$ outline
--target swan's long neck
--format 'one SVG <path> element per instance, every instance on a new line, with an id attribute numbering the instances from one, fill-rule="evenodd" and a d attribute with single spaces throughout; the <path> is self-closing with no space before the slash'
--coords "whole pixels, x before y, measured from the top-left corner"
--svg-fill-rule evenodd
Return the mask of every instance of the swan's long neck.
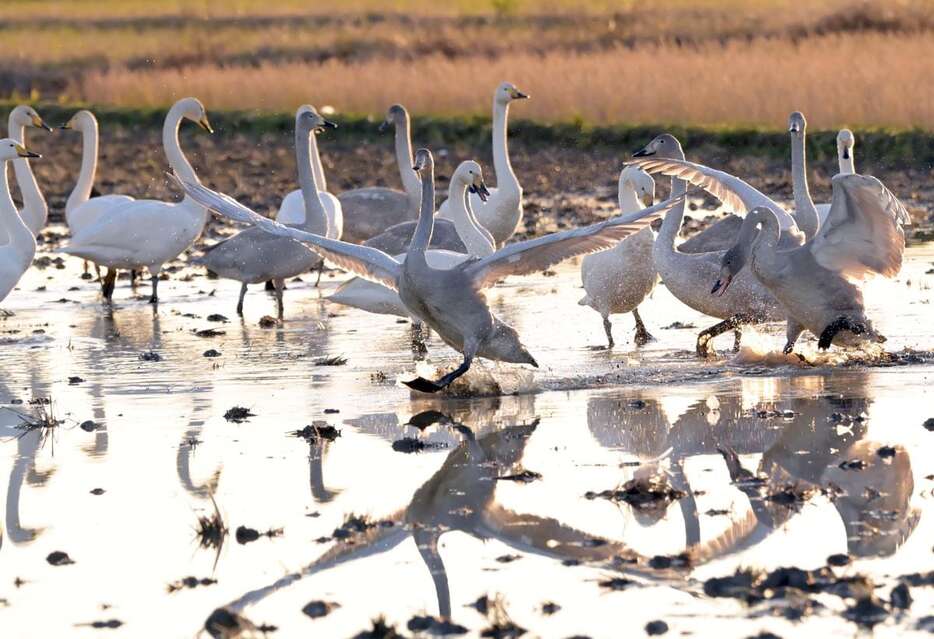
<path id="1" fill-rule="evenodd" d="M 781 231 L 778 219 L 773 211 L 754 211 L 748 215 L 744 223 L 749 223 L 753 228 L 761 227 L 758 235 L 747 243 L 751 242 L 751 252 L 756 261 L 761 262 L 763 267 L 767 268 L 774 262 Z"/>
<path id="2" fill-rule="evenodd" d="M 327 184 L 317 143 L 317 135 L 312 132 L 309 136 L 308 143 L 313 172 L 317 188 L 322 191 L 327 191 Z"/>
<path id="3" fill-rule="evenodd" d="M 846 158 L 844 155 L 844 149 L 842 147 L 838 152 L 839 174 L 855 174 L 855 156 L 854 158 L 855 148 L 850 148 Z"/>
<path id="4" fill-rule="evenodd" d="M 420 262 L 425 262 L 425 253 L 430 243 L 433 230 L 434 202 L 434 173 L 433 166 L 430 162 L 421 172 L 421 183 L 422 199 L 418 222 L 407 252 L 406 260 L 407 264 L 411 257 Z"/>
<path id="5" fill-rule="evenodd" d="M 673 251 L 675 250 L 675 244 L 682 225 L 685 213 L 686 201 L 686 197 L 665 215 L 660 229 L 656 241 L 658 245 Z M 687 188 L 687 184 L 684 180 L 672 176 L 670 197 L 677 197 L 686 193 Z M 682 152 L 679 157 L 673 158 L 683 160 L 684 156 Z"/>
<path id="6" fill-rule="evenodd" d="M 810 194 L 807 182 L 805 141 L 803 133 L 801 136 L 794 135 L 791 142 L 792 152 L 792 168 L 793 190 L 795 205 L 795 213 L 794 218 L 798 227 L 805 235 L 807 239 L 812 238 L 817 232 L 819 228 L 819 216 Z"/>
<path id="7" fill-rule="evenodd" d="M 181 106 L 177 104 L 169 110 L 164 122 L 162 134 L 163 147 L 168 163 L 175 173 L 184 181 L 200 184 L 197 174 L 181 149 L 179 139 L 179 131 L 183 115 Z"/>
<path id="8" fill-rule="evenodd" d="M 95 177 L 98 158 L 98 127 L 97 122 L 89 119 L 81 130 L 82 136 L 82 158 L 80 170 L 75 186 L 67 199 L 65 208 L 66 220 L 70 223 L 69 217 L 72 211 L 89 200 Z"/>
<path id="9" fill-rule="evenodd" d="M 517 191 L 521 188 L 511 166 L 508 152 L 507 137 L 508 103 L 503 103 L 494 98 L 493 109 L 493 118 L 492 139 L 494 166 L 497 183 L 496 188 L 501 191 L 508 188 Z"/>
<path id="10" fill-rule="evenodd" d="M 403 187 L 409 199 L 410 204 L 414 210 L 419 206 L 421 197 L 421 183 L 418 175 L 413 168 L 413 158 L 409 118 L 406 113 L 403 117 L 397 118 L 395 122 L 395 128 L 394 143 L 396 159 Z"/>
<path id="11" fill-rule="evenodd" d="M 28 225 L 32 225 L 32 231 L 35 236 L 44 226 L 48 216 L 48 207 L 35 178 L 28 159 L 20 158 L 13 160 L 14 171 L 23 201 L 23 207 L 22 214 Z M 8 125 L 8 136 L 25 145 L 25 125 L 19 122 L 13 122 L 12 113 Z"/>
<path id="12" fill-rule="evenodd" d="M 453 208 L 452 220 L 458 235 L 463 242 L 470 256 L 485 257 L 495 252 L 495 242 L 489 232 L 480 225 L 471 209 L 467 192 L 468 184 L 462 179 L 452 179 L 449 188 L 449 194 L 448 198 Z"/>
<path id="13" fill-rule="evenodd" d="M 638 212 L 644 208 L 643 204 L 639 199 L 636 191 L 628 180 L 622 177 L 619 182 L 618 191 L 618 201 L 621 214 L 626 214 Z"/>
<path id="14" fill-rule="evenodd" d="M 35 238 L 18 213 L 13 201 L 9 188 L 7 162 L 3 160 L 0 164 L 0 247 L 12 247 L 15 251 L 35 243 Z"/>
<path id="15" fill-rule="evenodd" d="M 320 197 L 319 190 L 311 159 L 311 150 L 313 142 L 309 141 L 315 134 L 306 125 L 296 126 L 295 135 L 295 142 L 298 177 L 303 199 L 305 211 L 304 222 L 301 226 L 302 230 L 322 236 L 326 236 L 328 229 L 328 219 Z"/>

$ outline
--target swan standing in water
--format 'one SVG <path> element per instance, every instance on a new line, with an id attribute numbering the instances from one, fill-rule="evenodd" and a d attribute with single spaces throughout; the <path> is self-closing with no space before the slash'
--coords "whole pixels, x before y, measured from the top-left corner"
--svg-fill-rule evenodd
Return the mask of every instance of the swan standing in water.
<path id="1" fill-rule="evenodd" d="M 284 314 L 283 293 L 285 279 L 297 276 L 311 269 L 322 261 L 318 255 L 297 241 L 268 234 L 252 226 L 207 249 L 203 257 L 193 263 L 204 265 L 218 276 L 242 282 L 236 313 L 242 316 L 244 299 L 248 284 L 272 281 L 275 289 L 278 316 L 281 320 Z M 325 237 L 331 221 L 310 159 L 311 147 L 308 141 L 322 128 L 337 126 L 322 117 L 313 107 L 306 105 L 297 112 L 295 127 L 295 143 L 298 159 L 297 163 L 298 179 L 304 199 L 303 205 L 307 213 L 301 216 L 302 222 L 289 225 Z"/>
<path id="2" fill-rule="evenodd" d="M 489 195 L 483 179 L 481 167 L 475 161 L 465 161 L 458 166 L 451 178 L 449 185 L 449 199 L 453 201 L 455 230 L 466 250 L 460 252 L 429 248 L 425 255 L 430 267 L 438 269 L 451 268 L 472 257 L 486 257 L 495 251 L 493 239 L 487 231 L 478 223 L 471 210 L 467 194 L 477 193 L 483 201 Z M 329 301 L 374 313 L 396 315 L 406 318 L 410 315 L 397 292 L 377 283 L 357 277 L 344 283 L 329 297 Z M 401 252 L 394 257 L 401 262 L 405 257 L 405 252 Z M 410 240 L 415 229 L 413 225 L 408 231 Z M 407 223 L 399 226 L 411 226 Z"/>
<path id="3" fill-rule="evenodd" d="M 793 191 L 797 218 L 799 209 L 803 209 L 809 217 L 812 210 L 818 219 L 818 226 L 824 223 L 830 211 L 831 203 L 814 204 L 811 198 L 807 181 L 805 140 L 807 123 L 803 114 L 799 112 L 793 112 L 789 118 L 789 132 L 791 136 Z M 855 174 L 855 166 L 853 153 L 855 144 L 853 133 L 847 129 L 843 129 L 838 132 L 836 140 L 837 147 L 839 174 Z"/>
<path id="4" fill-rule="evenodd" d="M 746 216 L 735 246 L 723 256 L 721 273 L 711 292 L 723 294 L 751 258 L 751 272 L 780 300 L 788 315 L 786 353 L 791 353 L 798 336 L 806 329 L 819 336 L 818 347 L 826 350 L 836 339 L 841 346 L 867 340 L 884 341 L 866 317 L 861 290 L 854 282 L 875 274 L 893 278 L 900 270 L 905 243 L 902 225 L 910 223 L 910 217 L 901 202 L 876 178 L 857 174 L 835 176 L 832 181 L 833 195 L 830 212 L 824 225 L 816 236 L 800 247 L 782 250 L 779 246 L 779 225 L 774 212 L 764 207 L 757 207 Z"/>
<path id="5" fill-rule="evenodd" d="M 683 201 L 665 216 L 653 249 L 654 264 L 666 287 L 678 300 L 697 311 L 724 320 L 698 334 L 696 345 L 697 356 L 706 357 L 712 353 L 708 343 L 715 337 L 732 329 L 736 334 L 734 348 L 738 349 L 741 336 L 740 327 L 744 324 L 784 319 L 780 306 L 771 294 L 749 273 L 741 274 L 729 292 L 722 297 L 713 297 L 706 293 L 711 276 L 716 279 L 724 251 L 697 253 L 683 253 L 675 244 L 683 222 L 685 207 Z M 633 156 L 640 159 L 634 164 L 652 173 L 658 167 L 665 168 L 672 177 L 671 196 L 682 196 L 686 190 L 686 183 L 680 176 L 694 175 L 696 184 L 709 189 L 703 175 L 690 163 L 683 163 L 684 153 L 678 140 L 670 134 L 664 134 L 656 138 Z M 792 220 L 786 222 L 786 226 L 795 226 Z"/>
<path id="6" fill-rule="evenodd" d="M 393 226 L 412 220 L 417 216 L 420 199 L 420 182 L 412 167 L 413 163 L 409 113 L 401 104 L 394 104 L 388 110 L 385 118 L 378 130 L 383 131 L 389 126 L 394 126 L 394 148 L 396 161 L 404 191 L 381 187 L 364 187 L 343 192 L 338 197 L 344 210 L 346 241 L 360 243 L 375 237 Z M 391 253 L 402 251 L 394 251 L 378 246 L 382 250 Z"/>
<path id="7" fill-rule="evenodd" d="M 22 196 L 23 205 L 19 214 L 35 238 L 46 224 L 48 215 L 48 206 L 39 188 L 27 158 L 18 158 L 12 162 L 16 180 Z M 33 107 L 25 105 L 21 105 L 14 108 L 8 116 L 8 135 L 10 139 L 17 140 L 22 144 L 26 145 L 25 132 L 26 127 L 35 127 L 51 132 L 52 128 L 45 123 Z"/>
<path id="8" fill-rule="evenodd" d="M 497 183 L 496 188 L 491 189 L 489 198 L 485 203 L 476 195 L 471 195 L 471 206 L 480 224 L 489 231 L 498 246 L 502 246 L 515 233 L 522 218 L 522 189 L 510 163 L 507 144 L 507 124 L 509 104 L 514 100 L 529 99 L 528 95 L 522 92 L 509 82 L 503 82 L 496 89 L 493 96 L 492 145 L 495 175 Z M 438 214 L 442 219 L 452 219 L 455 213 L 449 200 L 445 200 L 440 207 Z"/>
<path id="9" fill-rule="evenodd" d="M 478 356 L 497 361 L 538 365 L 520 341 L 517 331 L 493 316 L 481 291 L 508 276 L 536 273 L 569 258 L 609 248 L 621 239 L 640 230 L 677 202 L 670 200 L 637 214 L 639 221 L 632 223 L 624 216 L 588 226 L 510 245 L 484 258 L 468 260 L 450 269 L 435 269 L 428 264 L 426 254 L 431 236 L 434 217 L 433 159 L 429 151 L 421 149 L 416 156 L 416 170 L 421 171 L 422 201 L 418 225 L 409 250 L 402 261 L 371 248 L 328 239 L 284 226 L 255 213 L 228 197 L 214 192 L 200 184 L 179 180 L 186 192 L 202 204 L 231 219 L 256 225 L 274 234 L 291 237 L 312 245 L 324 258 L 347 270 L 396 290 L 409 313 L 436 331 L 448 345 L 462 353 L 465 359 L 460 367 L 436 381 L 419 378 L 405 382 L 411 388 L 424 392 L 438 392 L 468 371 L 474 358 Z"/>
<path id="10" fill-rule="evenodd" d="M 16 285 L 25 271 L 31 266 L 36 249 L 35 237 L 18 212 L 13 202 L 9 189 L 7 163 L 26 158 L 39 158 L 38 154 L 28 151 L 17 141 L 8 138 L 0 140 L 0 303 L 4 300 Z M 0 316 L 7 315 L 0 310 Z"/>
<path id="11" fill-rule="evenodd" d="M 616 247 L 585 257 L 581 265 L 581 278 L 586 294 L 578 303 L 592 308 L 602 316 L 609 349 L 615 347 L 609 315 L 632 312 L 636 325 L 635 343 L 641 346 L 654 339 L 647 331 L 638 312 L 638 306 L 654 290 L 658 277 L 652 258 L 655 237 L 651 227 L 646 227 L 634 235 L 619 242 Z M 644 208 L 643 200 L 650 206 L 654 200 L 655 182 L 644 170 L 633 167 L 625 167 L 620 173 L 618 187 L 618 198 L 620 214 L 634 213 Z"/>
<path id="12" fill-rule="evenodd" d="M 310 135 L 302 138 L 300 145 L 296 136 L 296 158 L 300 176 L 306 165 L 310 165 L 318 191 L 318 196 L 322 204 L 327 219 L 326 236 L 331 239 L 341 239 L 344 227 L 342 206 L 338 198 L 327 191 L 326 179 L 321 161 L 315 133 L 313 129 Z M 301 184 L 299 189 L 293 190 L 284 197 L 277 214 L 276 219 L 283 224 L 298 227 L 303 226 L 306 222 L 307 209 L 305 197 Z M 296 113 L 296 125 L 305 112 L 312 111 L 314 115 L 320 117 L 314 107 L 308 104 L 300 106 Z M 337 128 L 334 123 L 326 121 L 326 126 Z"/>
<path id="13" fill-rule="evenodd" d="M 110 208 L 99 216 L 94 222 L 75 233 L 68 245 L 57 251 L 81 257 L 110 269 L 103 287 L 104 298 L 108 300 L 112 297 L 117 269 L 138 270 L 146 266 L 151 274 L 152 292 L 150 303 L 158 303 L 157 288 L 159 273 L 164 263 L 175 258 L 188 248 L 201 233 L 208 216 L 207 210 L 189 197 L 185 197 L 181 202 L 173 203 L 154 200 L 134 200 L 122 206 Z M 189 182 L 198 183 L 198 177 L 179 146 L 178 131 L 183 119 L 191 120 L 207 131 L 212 132 L 204 107 L 197 98 L 184 98 L 175 103 L 167 114 L 163 127 L 162 136 L 163 147 L 169 164 L 175 172 Z"/>

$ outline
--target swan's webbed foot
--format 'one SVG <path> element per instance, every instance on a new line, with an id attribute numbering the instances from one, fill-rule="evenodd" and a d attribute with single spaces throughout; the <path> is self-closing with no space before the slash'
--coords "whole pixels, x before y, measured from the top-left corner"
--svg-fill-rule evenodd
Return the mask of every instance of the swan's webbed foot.
<path id="1" fill-rule="evenodd" d="M 634 317 L 636 330 L 634 340 L 635 344 L 640 347 L 657 340 L 648 332 L 637 309 L 633 309 L 632 313 Z"/>
<path id="2" fill-rule="evenodd" d="M 407 386 L 418 391 L 428 393 L 435 393 L 442 390 L 448 386 L 458 378 L 463 375 L 469 370 L 472 360 L 472 356 L 465 356 L 464 362 L 458 368 L 435 381 L 428 380 L 420 376 L 412 380 L 402 382 Z"/>
<path id="3" fill-rule="evenodd" d="M 787 342 L 783 349 L 783 354 L 787 355 L 792 354 L 792 353 L 794 349 L 794 343 L 792 342 Z"/>
<path id="4" fill-rule="evenodd" d="M 738 331 L 739 327 L 746 324 L 752 324 L 761 321 L 760 318 L 749 314 L 741 313 L 732 316 L 702 331 L 698 336 L 696 346 L 696 350 L 698 357 L 704 358 L 714 356 L 716 352 L 709 346 L 709 342 L 716 337 L 730 330 Z M 734 346 L 738 345 L 738 337 L 734 341 Z"/>
<path id="5" fill-rule="evenodd" d="M 819 337 L 818 344 L 818 348 L 822 350 L 827 350 L 831 345 L 833 340 L 840 331 L 847 330 L 856 335 L 860 335 L 868 332 L 867 326 L 860 322 L 855 322 L 845 316 L 841 316 L 836 319 L 826 326 Z"/>

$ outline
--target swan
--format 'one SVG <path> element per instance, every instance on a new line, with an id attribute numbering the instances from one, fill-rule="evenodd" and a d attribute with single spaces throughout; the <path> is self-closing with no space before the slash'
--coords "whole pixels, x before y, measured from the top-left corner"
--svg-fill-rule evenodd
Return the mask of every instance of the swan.
<path id="1" fill-rule="evenodd" d="M 65 130 L 76 130 L 82 134 L 82 157 L 80 170 L 75 186 L 66 201 L 65 210 L 66 223 L 73 233 L 91 224 L 105 211 L 111 207 L 125 205 L 135 199 L 126 195 L 103 195 L 91 197 L 97 167 L 99 138 L 99 129 L 98 122 L 93 113 L 87 110 L 81 110 L 74 114 L 66 123 L 58 128 Z"/>
<path id="2" fill-rule="evenodd" d="M 490 190 L 491 194 L 487 202 L 480 201 L 478 197 L 471 196 L 471 204 L 478 220 L 490 233 L 498 246 L 502 246 L 516 231 L 522 218 L 522 189 L 510 163 L 507 145 L 507 124 L 509 104 L 515 100 L 527 99 L 530 97 L 510 83 L 504 82 L 498 86 L 493 95 L 492 144 L 495 174 L 497 183 L 496 188 Z M 452 220 L 455 213 L 449 200 L 445 200 L 439 209 L 439 217 Z"/>
<path id="3" fill-rule="evenodd" d="M 720 298 L 707 295 L 707 283 L 719 273 L 723 251 L 696 253 L 684 253 L 675 245 L 683 220 L 685 205 L 681 204 L 665 216 L 653 249 L 654 263 L 666 287 L 678 300 L 697 311 L 724 320 L 698 333 L 696 352 L 701 358 L 711 354 L 710 340 L 732 329 L 736 334 L 734 348 L 738 349 L 741 334 L 739 329 L 741 325 L 785 318 L 777 301 L 750 273 L 741 274 L 729 292 Z M 754 201 L 769 200 L 737 178 L 723 174 L 724 178 L 712 185 L 701 169 L 707 168 L 683 161 L 684 154 L 678 139 L 669 134 L 662 134 L 651 141 L 647 146 L 633 154 L 637 159 L 633 164 L 651 173 L 656 170 L 672 176 L 672 196 L 682 196 L 686 191 L 685 178 L 709 190 L 728 178 L 747 186 L 754 194 L 744 193 Z M 722 200 L 728 199 L 735 209 L 745 212 L 742 200 L 731 190 L 717 188 L 714 194 Z M 779 207 L 784 214 L 785 228 L 794 228 L 794 221 Z"/>
<path id="4" fill-rule="evenodd" d="M 414 219 L 417 215 L 420 199 L 420 182 L 412 167 L 413 163 L 409 113 L 401 104 L 393 104 L 388 110 L 385 118 L 378 130 L 383 131 L 390 126 L 394 127 L 394 143 L 395 157 L 404 191 L 381 187 L 366 187 L 349 190 L 337 195 L 344 210 L 346 232 L 345 241 L 361 243 L 382 233 L 395 225 Z M 404 251 L 401 247 L 396 251 L 379 246 L 380 250 L 391 254 Z M 406 243 L 411 237 L 410 233 L 403 238 Z"/>
<path id="5" fill-rule="evenodd" d="M 19 215 L 35 237 L 46 224 L 48 215 L 48 206 L 39 188 L 27 158 L 17 158 L 13 163 L 16 180 L 24 203 Z M 12 110 L 8 117 L 8 134 L 11 139 L 19 140 L 21 144 L 26 144 L 25 133 L 26 127 L 36 127 L 51 132 L 52 128 L 46 124 L 33 107 L 26 105 L 19 105 Z"/>
<path id="6" fill-rule="evenodd" d="M 489 193 L 484 183 L 480 165 L 473 161 L 465 161 L 458 166 L 451 178 L 449 185 L 449 197 L 453 202 L 455 216 L 453 225 L 457 235 L 465 246 L 465 250 L 457 252 L 443 249 L 429 249 L 426 253 L 426 258 L 431 268 L 442 269 L 451 268 L 472 257 L 486 257 L 495 251 L 494 241 L 488 232 L 476 221 L 466 194 L 476 192 L 484 202 Z M 375 313 L 410 317 L 409 313 L 396 291 L 377 283 L 357 277 L 346 282 L 333 294 L 329 297 L 329 301 Z M 404 260 L 406 252 L 399 252 L 394 259 Z M 409 230 L 410 236 L 414 231 L 414 227 Z"/>
<path id="7" fill-rule="evenodd" d="M 150 303 L 158 303 L 157 289 L 159 273 L 164 263 L 175 258 L 188 248 L 201 233 L 208 216 L 207 210 L 188 197 L 177 203 L 154 200 L 134 200 L 122 206 L 110 208 L 102 214 L 91 224 L 74 233 L 68 245 L 56 251 L 77 256 L 111 269 L 104 286 L 104 299 L 111 299 L 115 281 L 115 269 L 138 270 L 146 266 L 151 274 L 152 290 Z M 168 112 L 163 127 L 162 136 L 163 146 L 169 165 L 187 181 L 198 182 L 198 177 L 180 148 L 178 134 L 182 119 L 191 120 L 207 131 L 212 132 L 204 107 L 197 98 L 183 98 L 175 103 Z"/>
<path id="8" fill-rule="evenodd" d="M 578 303 L 592 308 L 602 316 L 609 348 L 613 348 L 614 343 L 609 315 L 632 312 L 636 326 L 635 344 L 644 345 L 653 339 L 644 326 L 638 311 L 638 305 L 654 290 L 658 277 L 652 258 L 652 254 L 655 237 L 651 228 L 647 227 L 622 241 L 612 249 L 584 257 L 581 266 L 581 278 L 586 294 Z M 651 204 L 654 199 L 655 181 L 643 170 L 633 167 L 624 167 L 619 176 L 618 189 L 619 210 L 623 214 L 633 213 L 643 208 L 642 197 Z"/>
<path id="9" fill-rule="evenodd" d="M 855 282 L 875 274 L 893 278 L 900 270 L 905 243 L 903 225 L 911 224 L 908 212 L 899 200 L 877 178 L 858 174 L 842 174 L 832 178 L 832 202 L 826 223 L 817 235 L 801 247 L 782 250 L 778 244 L 779 225 L 773 210 L 758 206 L 746 216 L 735 246 L 723 255 L 720 274 L 711 292 L 723 295 L 751 257 L 751 270 L 782 304 L 788 315 L 786 353 L 791 353 L 798 337 L 806 329 L 819 336 L 818 347 L 826 350 L 837 338 L 840 345 L 848 345 L 865 340 L 884 341 L 866 317 L 861 291 Z"/>
<path id="10" fill-rule="evenodd" d="M 282 319 L 284 311 L 283 298 L 284 280 L 308 271 L 322 260 L 318 255 L 296 240 L 268 234 L 257 228 L 250 227 L 206 250 L 204 255 L 193 263 L 203 265 L 219 276 L 241 282 L 241 288 L 236 311 L 242 316 L 244 299 L 249 284 L 273 281 L 277 302 L 278 317 Z M 314 106 L 298 110 L 295 126 L 295 142 L 298 159 L 298 179 L 302 189 L 308 214 L 302 216 L 302 223 L 293 225 L 308 232 L 324 236 L 329 227 L 329 218 L 310 158 L 311 148 L 308 141 L 319 129 L 336 126 L 319 115 Z"/>
<path id="11" fill-rule="evenodd" d="M 40 158 L 38 154 L 28 151 L 20 143 L 8 138 L 0 140 L 0 205 L 0 303 L 6 298 L 32 263 L 36 250 L 36 242 L 35 237 L 18 212 L 13 202 L 9 188 L 7 162 L 16 161 L 22 158 Z"/>
<path id="12" fill-rule="evenodd" d="M 313 130 L 311 135 L 302 138 L 301 145 L 296 144 L 296 154 L 297 162 L 306 164 L 310 163 L 319 192 L 319 197 L 327 217 L 327 229 L 326 236 L 331 239 L 341 239 L 344 227 L 342 206 L 337 197 L 327 191 L 326 180 L 318 149 L 316 136 Z M 290 192 L 284 197 L 275 218 L 282 224 L 299 227 L 305 225 L 306 213 L 306 205 L 302 188 Z M 300 106 L 296 113 L 296 125 L 305 112 L 312 111 L 317 116 L 317 112 L 310 104 Z M 334 123 L 327 121 L 325 126 L 336 128 Z M 298 168 L 301 174 L 302 167 Z"/>
<path id="13" fill-rule="evenodd" d="M 848 129 L 841 129 L 838 133 L 836 140 L 837 148 L 839 174 L 855 174 L 855 135 Z M 815 205 L 822 224 L 825 221 L 830 210 L 831 203 L 822 203 Z"/>
<path id="14" fill-rule="evenodd" d="M 213 192 L 199 183 L 178 179 L 185 192 L 202 204 L 231 219 L 256 225 L 271 233 L 294 238 L 311 245 L 324 258 L 345 269 L 397 291 L 408 312 L 437 332 L 448 345 L 462 353 L 464 361 L 457 369 L 434 381 L 418 377 L 403 383 L 415 390 L 434 393 L 441 390 L 468 371 L 475 357 L 513 363 L 526 363 L 537 367 L 536 361 L 521 342 L 516 331 L 493 315 L 481 291 L 508 276 L 536 273 L 569 258 L 609 248 L 621 239 L 640 230 L 674 205 L 677 200 L 670 200 L 637 214 L 641 219 L 631 224 L 625 215 L 596 224 L 513 244 L 483 258 L 467 260 L 449 269 L 435 269 L 428 264 L 426 257 L 434 220 L 433 158 L 426 148 L 416 154 L 415 166 L 422 179 L 422 200 L 418 226 L 408 251 L 402 261 L 372 248 L 329 239 L 288 227 L 263 217 L 226 196 Z"/>

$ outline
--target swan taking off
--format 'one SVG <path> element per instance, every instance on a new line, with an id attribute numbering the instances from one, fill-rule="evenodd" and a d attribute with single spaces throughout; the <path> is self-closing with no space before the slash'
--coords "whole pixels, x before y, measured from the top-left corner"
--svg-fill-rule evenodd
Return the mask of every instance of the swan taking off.
<path id="1" fill-rule="evenodd" d="M 471 259 L 449 269 L 435 269 L 426 260 L 434 218 L 433 160 L 430 152 L 424 148 L 416 154 L 415 169 L 421 172 L 422 201 L 418 224 L 408 252 L 402 261 L 372 248 L 329 239 L 281 225 L 254 212 L 228 197 L 209 190 L 199 183 L 178 180 L 186 192 L 200 203 L 231 219 L 256 225 L 271 233 L 297 239 L 313 246 L 322 256 L 339 267 L 396 290 L 409 313 L 423 321 L 436 331 L 448 345 L 462 353 L 465 360 L 457 369 L 435 381 L 419 378 L 405 382 L 411 388 L 424 392 L 438 392 L 468 371 L 475 357 L 513 363 L 538 364 L 520 340 L 517 332 L 492 314 L 481 291 L 508 276 L 536 273 L 571 257 L 588 254 L 611 247 L 621 239 L 639 231 L 680 200 L 670 200 L 634 215 L 642 219 L 632 223 L 626 215 L 596 224 L 513 244 L 481 259 Z"/>
<path id="2" fill-rule="evenodd" d="M 36 240 L 30 229 L 20 216 L 13 202 L 9 188 L 7 166 L 9 162 L 27 158 L 40 158 L 38 154 L 28 151 L 17 141 L 8 138 L 0 140 L 0 303 L 4 300 L 17 283 L 25 271 L 31 266 L 36 249 Z"/>
<path id="3" fill-rule="evenodd" d="M 858 174 L 836 175 L 832 180 L 833 196 L 827 220 L 816 236 L 801 247 L 783 251 L 778 246 L 778 222 L 773 211 L 763 207 L 754 208 L 745 219 L 735 246 L 723 256 L 720 276 L 710 293 L 723 295 L 748 261 L 754 274 L 778 299 L 788 314 L 786 353 L 790 353 L 801 332 L 806 329 L 819 336 L 818 347 L 825 350 L 836 340 L 845 346 L 865 339 L 884 341 L 865 316 L 862 292 L 855 282 L 874 274 L 892 278 L 900 270 L 905 243 L 902 226 L 910 223 L 910 217 L 901 202 L 876 178 Z"/>

